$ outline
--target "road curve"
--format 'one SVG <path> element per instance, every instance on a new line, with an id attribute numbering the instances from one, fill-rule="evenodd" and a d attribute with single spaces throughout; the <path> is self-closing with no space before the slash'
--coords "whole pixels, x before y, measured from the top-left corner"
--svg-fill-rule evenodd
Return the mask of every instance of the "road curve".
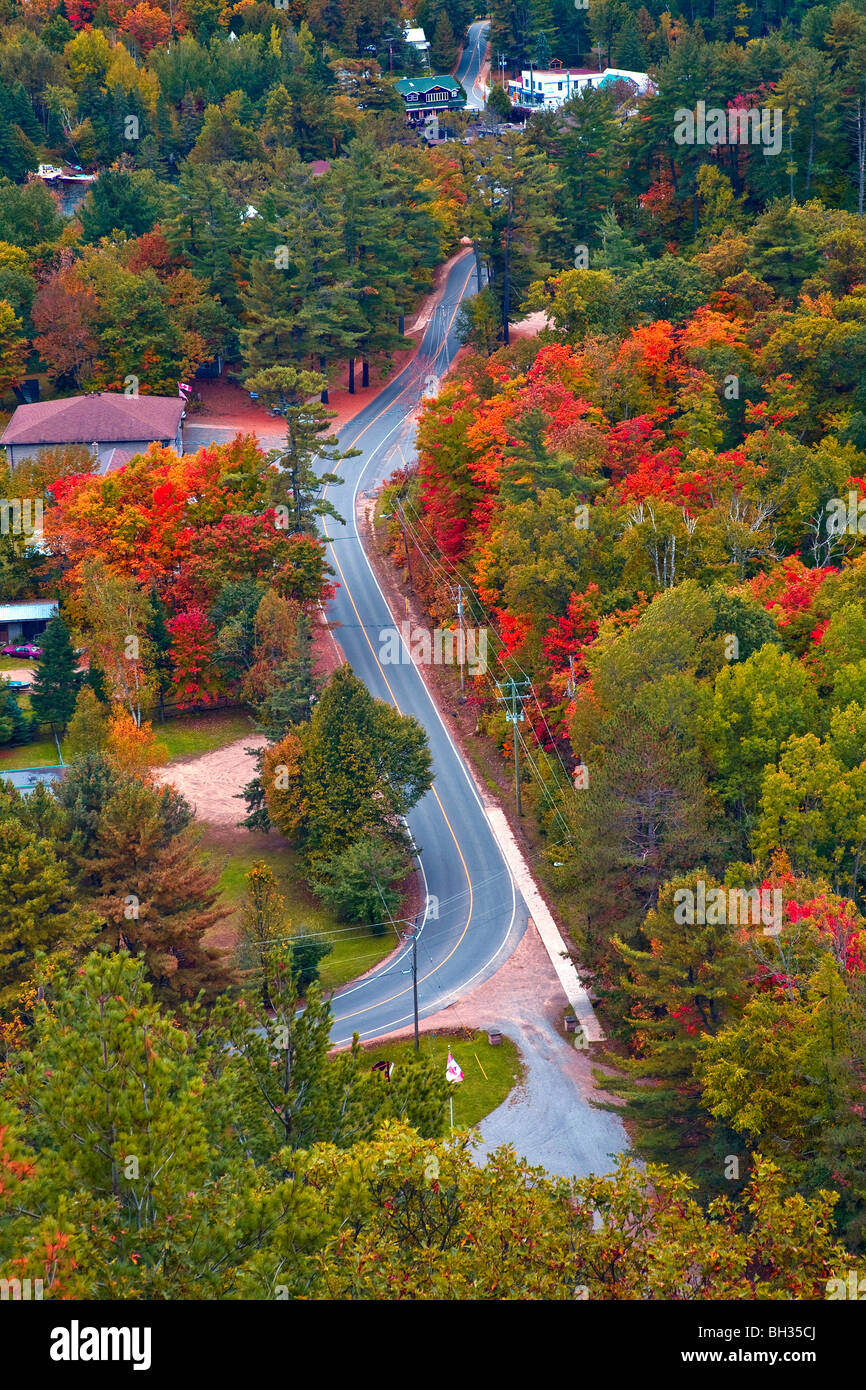
<path id="1" fill-rule="evenodd" d="M 414 413 L 424 392 L 433 390 L 458 346 L 454 324 L 461 300 L 475 292 L 475 258 L 468 252 L 451 266 L 440 299 L 431 313 L 418 355 L 338 434 L 343 448 L 358 447 L 361 455 L 338 466 L 345 483 L 329 493 L 346 524 L 327 519 L 323 529 L 339 587 L 327 613 L 349 663 L 374 695 L 415 716 L 426 729 L 433 758 L 435 784 L 410 814 L 409 823 L 419 855 L 428 902 L 418 937 L 419 1016 L 432 1014 L 487 979 L 507 958 L 523 935 L 529 915 L 491 830 L 469 772 L 418 671 L 401 641 L 402 664 L 384 664 L 380 634 L 394 624 L 368 561 L 354 521 L 357 494 L 376 485 L 414 451 Z M 407 946 L 366 978 L 349 984 L 332 998 L 334 1045 L 348 1042 L 356 1030 L 364 1041 L 413 1023 L 411 953 Z M 194 419 L 184 429 L 187 449 L 236 435 L 236 429 L 194 424 Z M 260 437 L 265 450 L 284 441 L 276 421 L 273 435 Z"/>
<path id="2" fill-rule="evenodd" d="M 467 94 L 467 110 L 482 110 L 485 104 L 483 93 L 480 89 L 480 73 L 486 50 L 489 31 L 489 20 L 477 21 L 469 26 L 467 37 L 456 73 L 457 80 L 461 83 Z"/>
<path id="3" fill-rule="evenodd" d="M 339 465 L 345 485 L 334 488 L 330 495 L 345 521 L 342 525 L 327 517 L 323 530 L 340 587 L 327 612 L 349 663 L 373 695 L 416 717 L 425 726 L 433 758 L 435 784 L 410 814 L 409 823 L 419 854 L 428 901 L 418 937 L 419 1015 L 437 1011 L 491 975 L 513 950 L 526 927 L 527 911 L 496 842 L 467 767 L 402 639 L 399 664 L 387 664 L 388 644 L 381 634 L 394 629 L 393 619 L 369 563 L 354 520 L 357 494 L 378 485 L 414 449 L 414 414 L 423 392 L 434 388 L 457 346 L 454 325 L 461 300 L 475 291 L 475 259 L 468 253 L 453 264 L 425 333 L 418 356 L 339 434 L 342 448 L 357 447 L 362 454 Z M 408 946 L 379 971 L 342 989 L 332 1000 L 334 1044 L 347 1042 L 356 1030 L 364 1041 L 413 1022 L 411 950 Z"/>

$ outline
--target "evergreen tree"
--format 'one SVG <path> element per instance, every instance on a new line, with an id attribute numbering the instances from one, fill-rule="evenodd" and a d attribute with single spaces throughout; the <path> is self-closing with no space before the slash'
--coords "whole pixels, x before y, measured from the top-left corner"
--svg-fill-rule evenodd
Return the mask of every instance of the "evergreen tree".
<path id="1" fill-rule="evenodd" d="M 42 654 L 30 692 L 32 712 L 40 722 L 50 725 L 53 734 L 63 733 L 71 719 L 82 677 L 77 671 L 77 659 L 66 624 L 58 613 L 49 620 L 41 640 Z"/>
<path id="2" fill-rule="evenodd" d="M 384 919 L 398 910 L 401 894 L 398 886 L 412 871 L 411 861 L 405 848 L 376 835 L 362 835 L 324 861 L 319 868 L 320 877 L 310 883 L 313 890 L 336 914 L 339 920 L 363 921 L 374 924 L 374 934 L 383 935 L 387 929 Z"/>
<path id="3" fill-rule="evenodd" d="M 471 151 L 473 165 L 468 190 L 474 216 L 473 240 L 478 254 L 486 264 L 490 289 L 499 307 L 503 343 L 509 344 L 509 322 L 517 313 L 532 280 L 546 275 L 548 268 L 540 256 L 541 240 L 558 224 L 553 199 L 558 186 L 554 181 L 547 158 L 528 144 L 524 136 L 516 132 L 508 132 L 498 140 L 478 142 Z"/>
<path id="4" fill-rule="evenodd" d="M 444 7 L 440 12 L 434 28 L 430 51 L 431 61 L 437 72 L 446 73 L 450 72 L 456 58 L 457 46 L 452 26 L 446 9 Z"/>
<path id="5" fill-rule="evenodd" d="M 501 472 L 500 495 L 505 503 L 514 504 L 536 496 L 543 489 L 554 488 L 564 497 L 578 490 L 580 483 L 575 471 L 573 460 L 556 451 L 550 452 L 544 440 L 550 425 L 549 419 L 541 409 L 530 409 L 522 415 L 514 430 L 518 440 L 503 450 L 503 467 Z"/>
<path id="6" fill-rule="evenodd" d="M 263 778 L 270 817 L 290 838 L 300 838 L 308 855 L 319 860 L 330 855 L 367 830 L 376 828 L 391 836 L 403 834 L 398 822 L 432 784 L 431 760 L 424 730 L 413 717 L 400 715 L 394 708 L 373 698 L 347 665 L 335 670 L 314 710 L 309 724 L 290 732 L 284 740 L 267 750 L 263 763 Z"/>
<path id="7" fill-rule="evenodd" d="M 317 459 L 335 462 L 357 455 L 357 450 L 340 451 L 336 435 L 322 436 L 332 415 L 321 403 L 310 403 L 309 397 L 322 389 L 325 380 L 319 374 L 301 371 L 291 367 L 273 367 L 256 373 L 247 379 L 246 385 L 267 401 L 279 402 L 286 422 L 286 448 L 272 451 L 268 460 L 277 464 L 279 470 L 274 486 L 274 500 L 277 505 L 288 505 L 289 529 L 292 533 L 316 534 L 315 518 L 327 515 L 341 522 L 339 514 L 328 499 L 320 495 L 324 484 L 335 485 L 343 481 L 331 471 L 316 475 L 312 463 Z"/>
<path id="8" fill-rule="evenodd" d="M 318 979 L 320 961 L 333 949 L 321 936 L 302 927 L 293 932 L 283 895 L 279 892 L 274 874 L 264 861 L 256 861 L 247 876 L 247 893 L 241 921 L 241 938 L 238 952 L 241 963 L 254 981 L 264 983 L 267 951 L 279 944 L 289 950 L 293 977 L 301 995 Z"/>
<path id="9" fill-rule="evenodd" d="M 540 69 L 544 70 L 548 68 L 552 54 L 550 43 L 546 32 L 542 29 L 536 32 L 534 40 L 534 56 L 535 62 Z"/>
<path id="10" fill-rule="evenodd" d="M 91 188 L 78 214 L 82 225 L 82 238 L 85 243 L 96 244 L 103 237 L 108 237 L 117 232 L 124 232 L 129 238 L 139 236 L 153 229 L 158 213 L 158 205 L 155 195 L 155 181 L 152 174 L 135 174 L 122 169 L 108 169 L 103 171 Z"/>
<path id="11" fill-rule="evenodd" d="M 532 144 L 544 150 L 555 167 L 562 186 L 557 196 L 557 209 L 561 218 L 558 234 L 545 233 L 543 247 L 554 263 L 576 264 L 576 248 L 583 244 L 588 248 L 592 270 L 599 265 L 594 228 L 609 206 L 611 182 L 620 176 L 623 158 L 621 125 L 615 118 L 610 91 L 585 87 L 579 94 L 574 94 L 561 110 L 538 112 L 529 128 L 528 137 Z"/>
<path id="12" fill-rule="evenodd" d="M 181 253 L 189 261 L 196 278 L 206 284 L 211 295 L 219 297 L 234 319 L 239 318 L 242 306 L 239 288 L 247 227 L 236 202 L 230 196 L 223 181 L 206 166 L 184 163 L 177 184 L 169 194 L 169 213 L 161 223 L 161 228 L 172 250 Z"/>
<path id="13" fill-rule="evenodd" d="M 219 1002 L 214 1012 L 215 1026 L 228 1045 L 224 1050 L 227 1081 L 234 1091 L 232 1111 L 238 1136 L 258 1162 L 290 1162 L 289 1155 L 276 1159 L 280 1150 L 296 1151 L 322 1141 L 344 1148 L 373 1133 L 388 1118 L 402 1118 L 426 1135 L 440 1132 L 447 1099 L 447 1081 L 432 1059 L 404 1069 L 391 1087 L 384 1087 L 379 1076 L 370 1072 L 356 1039 L 351 1050 L 329 1058 L 331 1013 L 315 983 L 308 988 L 304 1009 L 298 1009 L 300 996 L 290 950 L 276 945 L 264 952 L 264 1002 L 255 994 L 236 1005 Z"/>
<path id="14" fill-rule="evenodd" d="M 629 945 L 643 945 L 642 926 L 648 912 L 655 907 L 662 884 L 708 855 L 712 843 L 706 792 L 696 758 L 687 756 L 673 730 L 655 728 L 647 717 L 632 709 L 623 709 L 602 725 L 598 737 L 604 751 L 588 757 L 588 785 L 576 793 L 569 806 L 575 842 L 583 847 L 579 861 L 564 852 L 566 881 L 572 888 L 585 921 L 584 953 L 611 991 L 611 1006 L 618 1011 L 622 1004 L 610 972 L 609 939 L 615 934 Z"/>
<path id="15" fill-rule="evenodd" d="M 406 344 L 398 325 L 409 288 L 414 282 L 410 245 L 404 236 L 398 209 L 387 190 L 387 163 L 369 141 L 359 139 L 352 142 L 347 158 L 334 165 L 329 175 L 326 193 L 329 207 L 336 204 L 339 214 L 337 225 L 341 230 L 343 254 L 350 278 L 351 292 L 356 299 L 365 325 L 358 347 L 364 364 L 362 384 L 367 386 L 369 362 L 388 356 Z M 349 358 L 349 390 L 354 392 L 354 360 Z"/>
<path id="16" fill-rule="evenodd" d="M 173 679 L 172 640 L 166 622 L 168 611 L 158 594 L 156 588 L 152 585 L 150 595 L 150 610 L 147 620 L 146 632 L 149 646 L 151 682 L 158 701 L 160 717 L 164 719 L 165 709 L 165 697 L 171 688 Z"/>
<path id="17" fill-rule="evenodd" d="M 62 839 L 65 854 L 78 870 L 93 851 L 101 820 L 110 803 L 131 778 L 119 770 L 102 751 L 93 751 L 79 757 L 68 768 L 55 793 L 64 817 L 64 831 Z M 162 842 L 166 843 L 189 826 L 193 818 L 192 808 L 183 796 L 171 786 L 151 789 L 153 803 L 163 827 Z"/>
<path id="18" fill-rule="evenodd" d="M 629 1022 L 638 1055 L 616 1060 L 610 1055 L 604 1059 L 625 1073 L 625 1078 L 607 1080 L 607 1089 L 626 1103 L 622 1115 L 635 1125 L 641 1152 L 653 1161 L 674 1162 L 688 1170 L 700 1169 L 721 1188 L 723 1173 L 711 1144 L 712 1126 L 701 1106 L 701 1084 L 694 1069 L 706 1036 L 716 1036 L 737 1007 L 734 1000 L 743 984 L 744 964 L 737 939 L 725 913 L 704 912 L 705 917 L 720 916 L 718 923 L 697 922 L 698 911 L 683 912 L 684 894 L 690 893 L 695 903 L 700 879 L 708 896 L 718 885 L 699 871 L 674 878 L 661 889 L 657 908 L 648 914 L 643 930 L 649 948 L 636 950 L 615 936 L 613 944 L 627 971 L 620 987 L 631 1002 Z"/>
<path id="19" fill-rule="evenodd" d="M 638 266 L 641 261 L 641 252 L 629 234 L 620 224 L 614 212 L 606 211 L 601 217 L 598 226 L 598 236 L 601 242 L 601 249 L 592 255 L 592 269 L 607 269 L 619 276 Z"/>
<path id="20" fill-rule="evenodd" d="M 90 930 L 89 923 L 76 907 L 74 892 L 66 867 L 59 859 L 51 842 L 16 818 L 6 816 L 0 823 L 0 990 L 0 1011 L 12 1010 L 22 985 L 33 973 L 37 951 L 52 952 L 72 946 L 83 939 Z"/>
<path id="21" fill-rule="evenodd" d="M 41 1136 L 40 1158 L 68 1196 L 84 1191 L 93 1203 L 110 1202 L 105 1219 L 127 1230 L 114 1232 L 117 1256 L 132 1270 L 129 1251 L 140 1250 L 139 1258 L 163 1260 L 165 1251 L 150 1247 L 151 1232 L 163 1213 L 171 1213 L 190 1189 L 199 1191 L 208 1178 L 205 1114 L 200 1098 L 206 1084 L 189 1039 L 154 1005 L 141 963 L 126 956 L 95 952 L 75 971 L 59 972 L 47 983 L 46 1000 L 34 1008 L 34 1028 L 10 1078 L 10 1092 L 27 1110 Z M 163 1240 L 171 1225 L 160 1227 Z"/>
<path id="22" fill-rule="evenodd" d="M 280 222 L 292 259 L 288 272 L 292 297 L 292 318 L 298 335 L 297 362 L 306 361 L 326 377 L 338 363 L 354 356 L 367 328 L 367 322 L 354 287 L 346 255 L 342 210 L 330 195 L 328 179 L 312 178 L 300 183 L 287 194 L 288 206 Z M 327 405 L 329 384 L 326 379 L 321 389 L 321 402 Z M 285 359 L 275 359 L 275 364 L 285 365 Z"/>
<path id="23" fill-rule="evenodd" d="M 645 46 L 635 16 L 629 12 L 623 15 L 622 23 L 613 45 L 612 56 L 612 65 L 629 71 L 645 72 L 647 62 Z"/>
<path id="24" fill-rule="evenodd" d="M 749 269 L 760 279 L 769 284 L 778 297 L 796 299 L 804 280 L 816 270 L 818 263 L 818 251 L 815 238 L 804 226 L 797 208 L 782 200 L 777 200 L 755 222 L 749 234 Z"/>
<path id="25" fill-rule="evenodd" d="M 66 761 L 72 761 L 87 754 L 102 752 L 108 744 L 109 727 L 107 707 L 98 699 L 90 686 L 83 686 L 77 697 L 74 711 L 69 723 L 65 744 Z"/>
<path id="26" fill-rule="evenodd" d="M 115 949 L 142 956 L 159 995 L 174 1001 L 195 998 L 201 989 L 211 998 L 230 984 L 232 974 L 223 954 L 207 946 L 203 936 L 226 915 L 218 904 L 217 873 L 203 863 L 193 840 L 185 833 L 172 833 L 164 817 L 160 792 L 128 776 L 110 798 L 99 816 L 88 853 L 76 856 L 81 890 L 102 924 L 99 939 Z"/>
<path id="27" fill-rule="evenodd" d="M 35 722 L 21 708 L 14 692 L 10 689 L 4 689 L 5 682 L 0 679 L 0 745 L 18 745 L 28 743 L 33 736 Z"/>

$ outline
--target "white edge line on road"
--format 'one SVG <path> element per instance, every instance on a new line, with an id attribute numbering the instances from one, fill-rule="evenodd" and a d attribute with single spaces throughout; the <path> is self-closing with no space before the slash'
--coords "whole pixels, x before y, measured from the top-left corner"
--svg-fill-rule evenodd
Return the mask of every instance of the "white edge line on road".
<path id="1" fill-rule="evenodd" d="M 377 976 L 383 977 L 409 956 L 409 949 L 408 945 L 405 952 L 396 956 L 389 964 L 374 968 L 362 979 L 331 996 L 331 1001 L 335 1002 L 346 998 L 353 993 L 369 984 Z M 424 883 L 425 899 L 424 916 L 416 934 L 419 940 L 426 924 L 429 910 L 429 890 L 426 875 L 420 853 L 416 854 Z M 339 1021 L 335 1016 L 335 1023 Z"/>
<path id="2" fill-rule="evenodd" d="M 502 856 L 511 886 L 512 909 L 507 930 L 499 946 L 489 959 L 460 989 L 464 989 L 479 974 L 488 969 L 510 938 L 517 907 L 515 879 L 508 860 L 503 853 L 502 847 L 490 821 L 489 815 L 475 783 L 474 778 L 444 721 L 437 705 L 400 632 L 401 642 L 409 657 L 409 662 L 414 668 L 424 691 L 446 738 L 451 746 L 469 787 L 487 821 L 489 827 Z M 400 630 L 387 599 L 379 583 L 366 552 L 360 533 L 357 528 L 357 495 L 362 481 L 380 450 L 393 433 L 405 424 L 405 415 L 379 442 L 370 453 L 359 472 L 353 492 L 351 513 L 352 523 L 355 527 L 359 548 L 386 610 L 391 616 L 397 631 Z M 431 361 L 435 362 L 442 345 L 441 344 Z M 363 983 L 367 983 L 375 978 L 374 973 Z M 423 871 L 423 865 L 420 853 L 418 859 Z M 378 1032 L 373 1032 L 370 1036 L 379 1036 Z M 325 531 L 325 539 L 331 540 Z M 359 984 L 356 988 L 363 987 Z M 443 337 L 443 343 L 447 340 Z M 443 297 L 445 290 L 443 286 Z"/>
<path id="3" fill-rule="evenodd" d="M 370 453 L 358 475 L 353 493 L 351 516 L 361 552 L 376 587 L 400 637 L 401 644 L 416 672 L 443 731 L 455 754 L 473 793 L 486 818 L 508 872 L 512 893 L 512 912 L 508 932 L 495 953 L 481 970 L 487 969 L 509 939 L 516 909 L 515 887 L 517 883 L 569 1003 L 589 1041 L 603 1041 L 605 1035 L 557 925 L 538 888 L 501 807 L 486 805 L 474 780 L 474 774 L 453 739 L 440 713 L 437 702 L 411 652 L 369 560 L 358 523 L 357 512 L 357 496 L 361 483 L 379 452 L 391 435 L 405 423 L 405 416 L 382 439 Z M 462 994 L 476 976 L 479 971 L 461 986 Z"/>

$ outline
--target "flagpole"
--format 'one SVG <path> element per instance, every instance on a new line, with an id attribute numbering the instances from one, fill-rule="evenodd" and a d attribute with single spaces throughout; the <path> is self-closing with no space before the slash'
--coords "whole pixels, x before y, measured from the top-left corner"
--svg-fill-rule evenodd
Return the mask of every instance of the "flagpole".
<path id="1" fill-rule="evenodd" d="M 453 1093 L 450 1098 L 450 1126 L 453 1131 Z"/>

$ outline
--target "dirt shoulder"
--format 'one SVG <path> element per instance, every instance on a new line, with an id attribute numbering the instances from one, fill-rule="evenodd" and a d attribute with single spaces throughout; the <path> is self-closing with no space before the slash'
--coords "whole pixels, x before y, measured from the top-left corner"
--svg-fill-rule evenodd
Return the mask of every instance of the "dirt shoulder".
<path id="1" fill-rule="evenodd" d="M 356 361 L 356 390 L 351 394 L 348 388 L 348 365 L 344 363 L 340 374 L 329 386 L 328 410 L 334 413 L 329 429 L 339 432 L 397 375 L 413 360 L 419 351 L 425 330 L 452 267 L 470 249 L 467 241 L 446 261 L 437 267 L 433 274 L 433 284 L 412 315 L 407 315 L 404 332 L 410 341 L 405 348 L 393 354 L 391 361 L 380 370 L 371 367 L 369 385 L 361 387 L 361 361 Z M 252 400 L 242 386 L 224 377 L 214 381 L 201 380 L 195 383 L 195 390 L 201 401 L 201 409 L 189 413 L 188 424 L 197 428 L 233 429 L 268 437 L 281 433 L 281 420 Z"/>

